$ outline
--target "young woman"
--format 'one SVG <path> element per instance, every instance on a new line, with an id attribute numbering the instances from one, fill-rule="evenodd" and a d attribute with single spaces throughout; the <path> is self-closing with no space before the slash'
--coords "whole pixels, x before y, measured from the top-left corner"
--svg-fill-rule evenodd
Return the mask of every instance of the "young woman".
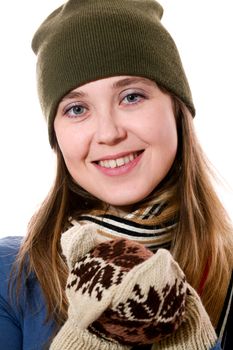
<path id="1" fill-rule="evenodd" d="M 44 349 L 50 346 L 54 349 L 212 349 L 232 349 L 230 330 L 232 326 L 232 267 L 233 229 L 211 183 L 211 172 L 195 135 L 193 120 L 195 111 L 190 90 L 175 43 L 160 21 L 163 11 L 159 4 L 152 0 L 69 0 L 44 21 L 33 38 L 32 47 L 38 58 L 37 68 L 39 99 L 48 122 L 49 140 L 57 156 L 57 173 L 53 187 L 44 202 L 31 220 L 25 239 L 11 238 L 2 239 L 0 245 L 0 342 L 5 349 Z M 85 304 L 81 301 L 86 292 L 90 292 L 90 284 L 76 299 L 77 281 L 83 279 L 77 264 L 90 258 L 89 248 L 108 247 L 119 240 L 125 244 L 134 244 L 133 252 L 144 248 L 153 268 L 149 280 L 155 278 L 154 291 L 160 287 L 163 295 L 168 284 L 160 285 L 159 281 L 166 277 L 170 281 L 179 280 L 183 287 L 176 291 L 175 296 L 183 295 L 181 311 L 174 327 L 167 327 L 164 340 L 161 329 L 154 325 L 152 337 L 156 340 L 130 344 L 122 338 L 114 337 L 114 332 L 105 333 L 95 327 L 113 301 L 100 308 L 96 294 L 84 310 L 84 316 L 91 314 L 85 327 L 73 320 Z M 162 266 L 170 266 L 167 274 L 158 275 L 158 259 L 162 254 Z M 135 283 L 142 286 L 147 284 L 147 271 L 144 280 L 135 272 Z M 111 295 L 120 295 L 121 284 L 115 283 Z M 89 238 L 96 242 L 84 248 L 84 244 Z M 147 295 L 152 309 L 156 302 Z M 102 250 L 101 260 L 107 258 L 106 250 Z M 131 281 L 125 274 L 122 282 Z M 65 285 L 73 279 L 74 271 L 77 275 L 71 284 Z M 141 327 L 136 321 L 133 330 Z"/>

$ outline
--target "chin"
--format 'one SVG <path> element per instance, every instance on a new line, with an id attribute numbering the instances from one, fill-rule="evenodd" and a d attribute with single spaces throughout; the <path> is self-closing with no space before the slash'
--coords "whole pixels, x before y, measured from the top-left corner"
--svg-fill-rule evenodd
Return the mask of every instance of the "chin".
<path id="1" fill-rule="evenodd" d="M 148 196 L 151 192 L 151 191 L 149 192 L 140 196 L 138 194 L 134 196 L 124 196 L 117 198 L 116 199 L 116 195 L 113 201 L 113 198 L 99 198 L 102 200 L 106 203 L 110 204 L 111 206 L 118 207 L 125 207 L 133 205 L 141 201 Z"/>

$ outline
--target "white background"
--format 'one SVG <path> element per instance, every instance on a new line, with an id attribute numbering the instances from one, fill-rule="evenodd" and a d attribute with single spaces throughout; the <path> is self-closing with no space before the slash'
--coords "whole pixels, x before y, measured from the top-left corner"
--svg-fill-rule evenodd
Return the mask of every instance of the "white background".
<path id="1" fill-rule="evenodd" d="M 27 222 L 47 193 L 53 181 L 55 170 L 55 160 L 47 139 L 47 128 L 41 112 L 37 98 L 35 76 L 35 58 L 30 47 L 31 39 L 33 34 L 43 19 L 54 9 L 64 2 L 57 0 L 14 0 L 1 2 L 0 15 L 0 114 L 0 158 L 1 162 L 0 175 L 0 236 L 25 234 Z M 224 0 L 220 2 L 216 0 L 160 0 L 165 10 L 163 22 L 177 43 L 192 90 L 197 112 L 195 123 L 198 135 L 202 145 L 208 157 L 222 177 L 227 185 L 223 187 L 217 187 L 219 194 L 231 217 L 233 217 L 233 167 L 232 163 L 233 139 L 233 114 L 232 110 L 233 88 L 233 53 L 232 47 L 233 39 L 232 0 Z"/>

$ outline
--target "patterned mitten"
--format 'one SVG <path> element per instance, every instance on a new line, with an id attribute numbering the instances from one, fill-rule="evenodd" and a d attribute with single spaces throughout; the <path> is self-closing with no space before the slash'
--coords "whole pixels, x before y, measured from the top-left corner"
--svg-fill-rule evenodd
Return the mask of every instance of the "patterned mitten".
<path id="1" fill-rule="evenodd" d="M 185 310 L 185 316 L 184 320 L 176 332 L 175 332 L 170 336 L 158 343 L 153 346 L 152 350 L 211 350 L 216 343 L 217 337 L 215 331 L 212 325 L 208 315 L 199 297 L 194 289 L 189 285 L 187 291 Z"/>
<path id="2" fill-rule="evenodd" d="M 67 259 L 67 263 L 69 268 L 69 275 L 67 283 L 66 293 L 69 301 L 68 316 L 67 320 L 53 340 L 50 349 L 55 350 L 126 350 L 130 348 L 115 342 L 107 341 L 89 332 L 87 328 L 91 323 L 99 317 L 110 304 L 116 285 L 114 284 L 102 291 L 98 288 L 98 284 L 96 283 L 98 279 L 105 278 L 105 275 L 98 260 L 93 259 L 93 261 L 87 253 L 99 243 L 94 224 L 89 224 L 77 229 L 75 226 L 62 235 L 61 242 L 63 253 Z"/>
<path id="3" fill-rule="evenodd" d="M 166 250 L 160 249 L 155 255 L 141 244 L 123 239 L 118 239 L 97 244 L 95 230 L 95 225 L 91 224 L 78 229 L 74 227 L 63 234 L 61 241 L 64 255 L 66 256 L 70 271 L 67 283 L 66 293 L 69 300 L 68 319 L 53 341 L 51 349 L 61 349 L 65 350 L 72 349 L 93 349 L 98 350 L 130 349 L 132 345 L 145 344 L 151 344 L 169 335 L 177 329 L 183 319 L 187 285 L 182 271 Z"/>
<path id="4" fill-rule="evenodd" d="M 190 347 L 194 349 L 209 349 L 206 344 L 214 344 L 216 336 L 206 313 L 199 299 L 196 294 L 186 281 L 184 274 L 169 252 L 160 248 L 155 255 L 142 245 L 125 239 L 118 239 L 98 244 L 95 225 L 91 224 L 78 229 L 74 227 L 63 234 L 61 243 L 70 271 L 67 283 L 66 293 L 69 301 L 68 318 L 51 345 L 51 350 L 59 349 L 68 350 L 72 349 L 101 350 L 130 349 L 133 345 L 158 343 L 153 349 L 169 349 L 167 345 L 172 338 L 172 349 L 177 349 L 174 336 L 178 334 L 178 343 L 186 344 L 180 335 L 182 327 L 190 339 L 194 339 L 191 343 L 205 347 Z M 194 334 L 201 325 L 201 332 Z M 190 349 L 187 347 L 180 347 L 179 349 Z"/>

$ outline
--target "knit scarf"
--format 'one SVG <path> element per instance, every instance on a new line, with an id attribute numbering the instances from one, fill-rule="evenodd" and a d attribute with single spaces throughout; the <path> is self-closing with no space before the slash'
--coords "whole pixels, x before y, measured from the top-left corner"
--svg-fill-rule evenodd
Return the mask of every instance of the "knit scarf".
<path id="1" fill-rule="evenodd" d="M 94 223 L 96 226 L 96 231 L 98 235 L 100 235 L 103 240 L 109 239 L 124 238 L 133 240 L 144 245 L 153 252 L 160 248 L 170 249 L 172 240 L 172 234 L 177 224 L 177 208 L 171 206 L 165 201 L 157 203 L 150 202 L 136 210 L 123 216 L 116 215 L 116 210 L 112 209 L 104 210 L 93 210 L 85 214 L 80 215 L 74 219 L 73 217 L 69 219 L 70 226 L 79 225 L 84 225 L 88 223 Z"/>

